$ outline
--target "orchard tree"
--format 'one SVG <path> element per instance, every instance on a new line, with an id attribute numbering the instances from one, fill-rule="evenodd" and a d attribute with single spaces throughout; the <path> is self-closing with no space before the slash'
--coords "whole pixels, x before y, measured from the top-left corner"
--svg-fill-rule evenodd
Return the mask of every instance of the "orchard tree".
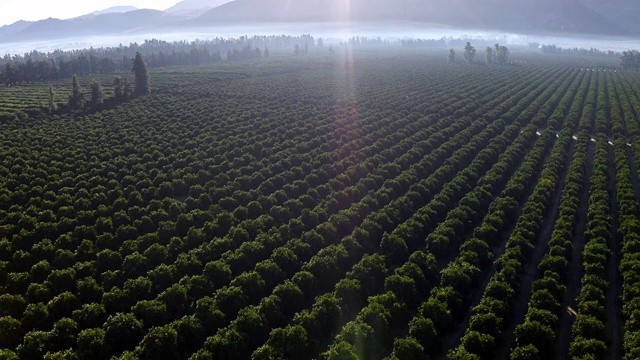
<path id="1" fill-rule="evenodd" d="M 142 359 L 150 359 L 173 358 L 177 357 L 177 347 L 178 332 L 169 325 L 164 326 L 151 328 L 142 340 L 140 346 L 136 351 Z"/>
<path id="2" fill-rule="evenodd" d="M 80 358 L 89 358 L 99 360 L 107 360 L 110 358 L 109 354 L 111 350 L 107 345 L 105 339 L 105 331 L 100 328 L 88 328 L 90 329 L 85 329 L 80 332 L 77 338 L 77 346 L 76 351 Z"/>
<path id="3" fill-rule="evenodd" d="M 448 60 L 449 63 L 454 63 L 455 61 L 455 51 L 452 47 L 449 51 Z"/>
<path id="4" fill-rule="evenodd" d="M 499 45 L 497 42 L 495 45 L 495 56 L 494 54 L 495 60 L 493 61 L 499 64 L 507 64 L 508 62 L 509 51 L 507 47 Z"/>
<path id="5" fill-rule="evenodd" d="M 114 95 L 115 99 L 119 100 L 123 100 L 127 98 L 129 95 L 129 85 L 127 79 L 124 79 L 120 76 L 116 76 L 114 79 L 113 83 L 114 89 Z"/>
<path id="6" fill-rule="evenodd" d="M 125 78 L 123 81 L 123 98 L 126 99 L 130 97 L 132 93 L 131 86 L 128 80 Z"/>
<path id="7" fill-rule="evenodd" d="M 489 47 L 487 47 L 485 51 L 485 60 L 487 64 L 490 64 L 494 62 L 493 59 L 493 48 Z"/>
<path id="8" fill-rule="evenodd" d="M 77 75 L 73 75 L 72 82 L 72 94 L 69 98 L 69 106 L 73 108 L 79 108 L 83 106 L 84 100 L 84 96 L 82 93 L 81 87 L 79 81 L 77 77 Z"/>
<path id="9" fill-rule="evenodd" d="M 117 355 L 126 350 L 134 349 L 137 344 L 141 341 L 144 335 L 144 325 L 132 314 L 117 313 L 117 314 L 109 317 L 103 326 L 105 333 L 105 345 L 110 347 Z"/>
<path id="10" fill-rule="evenodd" d="M 55 96 L 56 94 L 54 89 L 52 85 L 50 85 L 49 92 L 49 108 L 50 112 L 55 112 L 57 109 L 57 105 L 55 101 Z"/>
<path id="11" fill-rule="evenodd" d="M 467 42 L 464 49 L 464 58 L 466 62 L 471 63 L 472 63 L 476 53 L 476 49 L 472 46 L 471 46 L 470 42 Z"/>
<path id="12" fill-rule="evenodd" d="M 135 76 L 135 96 L 142 96 L 150 94 L 150 82 L 147 65 L 142 55 L 138 51 L 134 60 L 133 61 L 133 66 L 132 71 Z"/>
<path id="13" fill-rule="evenodd" d="M 394 358 L 399 359 L 405 359 L 410 360 L 428 359 L 424 352 L 424 348 L 416 339 L 412 338 L 396 338 L 394 342 L 394 348 L 393 352 Z"/>
<path id="14" fill-rule="evenodd" d="M 21 325 L 20 321 L 9 316 L 0 317 L 0 347 L 5 348 L 13 348 L 18 345 L 23 334 L 22 333 Z"/>
<path id="15" fill-rule="evenodd" d="M 91 90 L 92 106 L 96 106 L 100 105 L 104 103 L 104 92 L 102 87 L 99 81 L 94 79 L 91 84 Z"/>

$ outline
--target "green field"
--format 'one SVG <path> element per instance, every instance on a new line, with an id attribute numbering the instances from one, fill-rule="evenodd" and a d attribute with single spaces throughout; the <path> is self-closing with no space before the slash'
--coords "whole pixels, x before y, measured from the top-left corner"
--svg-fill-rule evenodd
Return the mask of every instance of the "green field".
<path id="1" fill-rule="evenodd" d="M 0 239 L 0 349 L 0 358 L 8 359 L 458 359 L 640 358 L 640 190 L 637 168 L 640 161 L 640 73 L 589 60 L 519 55 L 518 65 L 448 64 L 443 52 L 345 50 L 306 57 L 276 56 L 269 60 L 198 67 L 170 67 L 151 70 L 152 94 L 102 108 L 48 113 L 49 83 L 0 88 Z M 71 80 L 53 83 L 59 105 L 67 103 Z M 108 98 L 112 96 L 111 74 L 99 76 Z M 80 79 L 87 92 L 90 77 Z"/>

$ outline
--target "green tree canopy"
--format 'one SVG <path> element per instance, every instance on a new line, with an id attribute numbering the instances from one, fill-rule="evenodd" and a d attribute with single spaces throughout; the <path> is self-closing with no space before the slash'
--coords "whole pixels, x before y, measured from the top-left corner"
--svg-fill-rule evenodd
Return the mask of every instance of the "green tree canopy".
<path id="1" fill-rule="evenodd" d="M 84 102 L 84 97 L 77 75 L 74 75 L 72 79 L 72 94 L 69 98 L 69 106 L 73 108 L 80 108 L 83 106 Z"/>
<path id="2" fill-rule="evenodd" d="M 138 51 L 134 60 L 133 61 L 133 66 L 132 71 L 135 76 L 135 89 L 134 91 L 136 96 L 141 96 L 150 94 L 150 82 L 147 65 L 142 55 Z"/>
<path id="3" fill-rule="evenodd" d="M 104 92 L 102 87 L 99 81 L 95 79 L 93 79 L 91 85 L 91 92 L 92 106 L 95 106 L 100 105 L 104 103 Z"/>

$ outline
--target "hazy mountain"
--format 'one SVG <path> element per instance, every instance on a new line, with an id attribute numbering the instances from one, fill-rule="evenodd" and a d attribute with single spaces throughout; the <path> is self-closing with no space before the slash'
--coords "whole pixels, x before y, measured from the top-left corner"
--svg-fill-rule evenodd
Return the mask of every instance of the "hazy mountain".
<path id="1" fill-rule="evenodd" d="M 131 6 L 115 6 L 102 10 L 93 12 L 89 15 L 99 15 L 111 13 L 123 13 L 138 10 L 138 8 Z"/>
<path id="2" fill-rule="evenodd" d="M 194 22 L 201 24 L 228 22 L 293 22 L 357 21 L 376 22 L 409 21 L 424 23 L 434 23 L 458 27 L 533 33 L 572 33 L 627 34 L 633 30 L 633 26 L 617 22 L 611 14 L 606 15 L 580 1 L 598 3 L 597 0 L 461 0 L 352 0 L 348 2 L 341 0 L 295 0 L 236 0 L 206 12 Z M 616 14 L 619 9 L 614 6 L 610 7 L 612 14 Z"/>
<path id="3" fill-rule="evenodd" d="M 63 20 L 50 18 L 32 23 L 20 30 L 9 35 L 0 34 L 0 41 L 10 42 L 21 41 L 65 38 L 78 36 L 97 35 L 110 35 L 133 31 L 149 30 L 184 19 L 184 18 L 170 15 L 158 10 L 143 9 L 121 13 L 108 13 L 99 15 Z"/>
<path id="4" fill-rule="evenodd" d="M 169 8 L 164 11 L 166 12 L 183 15 L 193 15 L 197 16 L 202 14 L 209 10 L 232 1 L 233 0 L 184 0 Z"/>
<path id="5" fill-rule="evenodd" d="M 613 22 L 620 25 L 630 32 L 636 34 L 640 33 L 640 22 L 637 20 L 640 15 L 640 3 L 636 0 L 578 0 L 579 2 Z"/>
<path id="6" fill-rule="evenodd" d="M 63 20 L 51 18 L 34 22 L 20 21 L 13 24 L 0 27 L 0 42 L 13 42 L 56 39 L 97 35 L 116 35 L 133 32 L 146 32 L 151 33 L 155 31 L 162 32 L 173 25 L 182 23 L 186 20 L 200 16 L 208 10 L 232 0 L 185 0 L 164 11 L 141 9 L 131 6 L 115 6 L 70 19 Z"/>
<path id="7" fill-rule="evenodd" d="M 239 25 L 273 23 L 328 23 L 347 22 L 374 23 L 391 28 L 396 24 L 435 24 L 463 29 L 483 29 L 526 34 L 544 34 L 565 35 L 582 33 L 605 35 L 640 35 L 640 23 L 636 20 L 640 12 L 640 2 L 634 0 L 408 0 L 183 0 L 165 11 L 149 10 L 135 10 L 131 7 L 114 7 L 73 19 L 61 20 L 52 18 L 35 22 L 20 21 L 0 28 L 0 42 L 22 42 L 36 40 L 60 39 L 84 36 L 115 35 L 138 33 L 152 34 L 173 33 L 223 25 Z"/>
<path id="8" fill-rule="evenodd" d="M 131 6 L 114 6 L 116 7 L 111 7 L 103 10 L 95 11 L 91 13 L 65 20 L 70 20 L 89 19 L 99 15 L 110 14 L 118 14 L 138 10 L 138 8 Z"/>
<path id="9" fill-rule="evenodd" d="M 23 20 L 11 24 L 0 27 L 0 39 L 4 38 L 8 38 L 17 33 L 25 29 L 31 25 L 33 24 L 33 22 L 27 21 L 21 21 Z"/>

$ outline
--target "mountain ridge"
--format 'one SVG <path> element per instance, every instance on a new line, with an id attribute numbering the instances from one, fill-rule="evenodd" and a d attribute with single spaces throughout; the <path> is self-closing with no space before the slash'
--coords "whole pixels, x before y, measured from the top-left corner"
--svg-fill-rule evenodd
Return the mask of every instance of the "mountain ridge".
<path id="1" fill-rule="evenodd" d="M 99 15 L 111 13 L 123 13 L 138 10 L 138 8 L 133 6 L 115 6 L 102 10 L 95 11 L 87 15 Z"/>
<path id="2" fill-rule="evenodd" d="M 640 14 L 640 3 L 633 0 L 483 0 L 418 0 L 376 0 L 273 0 L 183 0 L 164 11 L 144 9 L 128 10 L 132 7 L 114 7 L 71 19 L 62 20 L 51 18 L 34 22 L 21 21 L 0 27 L 0 42 L 4 43 L 69 38 L 81 35 L 97 36 L 139 33 L 162 33 L 209 29 L 227 25 L 306 23 L 375 23 L 393 29 L 397 24 L 410 23 L 420 26 L 434 26 L 476 30 L 486 30 L 525 34 L 556 35 L 594 34 L 609 36 L 621 36 L 640 35 L 640 23 L 635 20 Z"/>
<path id="3" fill-rule="evenodd" d="M 57 39 L 71 37 L 77 34 L 88 35 L 104 35 L 115 34 L 143 28 L 151 29 L 156 27 L 183 19 L 178 17 L 172 16 L 158 10 L 142 9 L 121 13 L 109 13 L 86 17 L 82 17 L 65 20 L 51 18 L 35 22 L 17 32 L 3 36 L 0 32 L 0 41 L 6 40 L 19 41 Z"/>
<path id="4" fill-rule="evenodd" d="M 211 9 L 225 4 L 233 0 L 184 0 L 179 2 L 171 7 L 163 11 L 168 12 L 173 12 L 187 10 L 205 9 L 206 8 Z"/>
<path id="5" fill-rule="evenodd" d="M 323 22 L 331 20 L 346 21 L 410 21 L 480 29 L 520 32 L 549 32 L 602 34 L 613 35 L 626 35 L 640 32 L 640 28 L 619 23 L 593 9 L 594 1 L 587 2 L 589 6 L 577 0 L 542 0 L 533 2 L 520 0 L 486 0 L 481 3 L 474 0 L 460 0 L 456 1 L 434 0 L 421 1 L 411 0 L 397 0 L 392 3 L 382 0 L 351 0 L 348 4 L 340 0 L 324 0 L 319 7 L 317 1 L 303 0 L 292 2 L 285 0 L 236 0 L 208 11 L 193 21 L 201 24 L 227 22 L 289 22 L 304 21 Z"/>

